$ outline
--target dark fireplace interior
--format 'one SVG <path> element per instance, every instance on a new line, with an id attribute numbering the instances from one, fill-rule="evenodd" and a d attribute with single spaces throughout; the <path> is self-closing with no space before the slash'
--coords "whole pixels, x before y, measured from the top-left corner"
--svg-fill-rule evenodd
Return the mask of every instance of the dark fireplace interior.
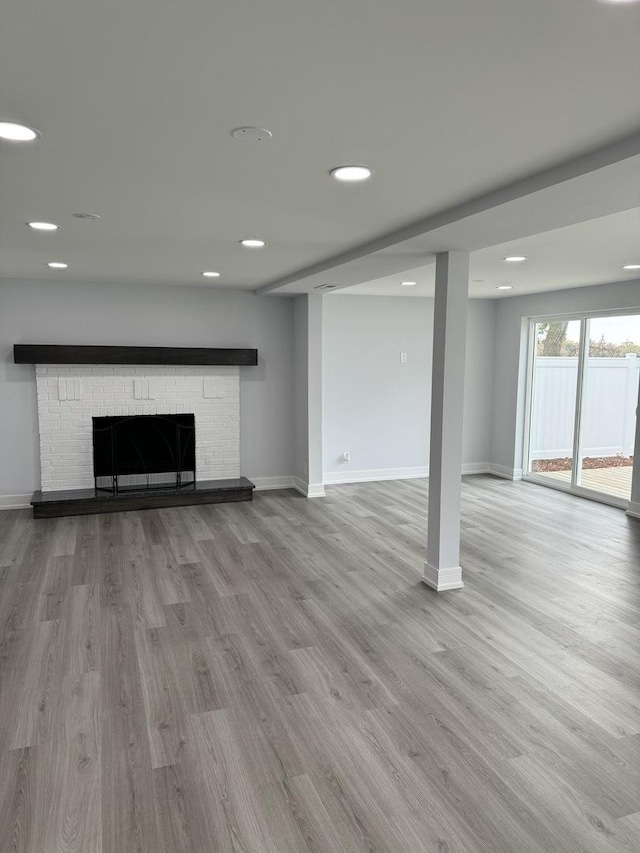
<path id="1" fill-rule="evenodd" d="M 195 419 L 193 414 L 169 414 L 131 416 L 93 417 L 93 453 L 95 486 L 97 490 L 119 491 L 188 486 L 195 484 Z"/>

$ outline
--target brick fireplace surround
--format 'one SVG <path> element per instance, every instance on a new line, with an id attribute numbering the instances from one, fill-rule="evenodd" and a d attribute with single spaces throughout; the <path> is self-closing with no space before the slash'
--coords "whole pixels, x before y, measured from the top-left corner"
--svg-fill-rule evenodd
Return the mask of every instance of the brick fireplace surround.
<path id="1" fill-rule="evenodd" d="M 198 481 L 237 478 L 240 474 L 240 433 L 239 366 L 188 366 L 48 364 L 36 366 L 36 374 L 42 486 L 43 492 L 93 487 L 92 418 L 101 416 L 194 413 L 196 428 L 196 464 Z"/>

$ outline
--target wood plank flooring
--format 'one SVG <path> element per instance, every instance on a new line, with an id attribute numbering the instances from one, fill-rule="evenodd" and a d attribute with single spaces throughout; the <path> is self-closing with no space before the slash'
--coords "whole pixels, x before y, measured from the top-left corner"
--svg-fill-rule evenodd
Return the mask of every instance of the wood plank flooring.
<path id="1" fill-rule="evenodd" d="M 640 523 L 620 511 L 536 486 L 479 476 L 464 479 L 463 590 L 438 595 L 419 582 L 424 551 L 428 483 L 419 480 L 331 487 L 326 498 L 309 502 L 291 491 L 257 493 L 254 502 L 33 521 L 28 511 L 0 512 L 0 849 L 5 853 L 311 853 L 635 853 L 640 851 Z"/>

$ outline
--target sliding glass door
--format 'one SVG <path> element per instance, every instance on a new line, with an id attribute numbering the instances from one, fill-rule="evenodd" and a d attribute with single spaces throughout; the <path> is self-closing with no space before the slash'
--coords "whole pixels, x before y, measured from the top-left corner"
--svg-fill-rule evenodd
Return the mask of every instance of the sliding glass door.
<path id="1" fill-rule="evenodd" d="M 581 487 L 628 501 L 631 496 L 631 483 L 640 372 L 640 315 L 630 316 L 596 317 L 585 320 L 585 334 L 589 343 L 585 355 L 583 379 L 579 452 L 576 467 L 576 483 Z"/>
<path id="2" fill-rule="evenodd" d="M 529 473 L 537 475 L 543 479 L 571 484 L 573 471 L 576 405 L 578 384 L 580 321 L 540 322 L 535 324 L 535 347 L 533 357 L 533 377 L 531 407 Z"/>
<path id="3" fill-rule="evenodd" d="M 534 322 L 532 329 L 532 364 L 530 388 L 528 437 L 525 476 L 548 485 L 623 505 L 630 499 L 638 390 L 640 378 L 640 314 L 567 318 Z"/>

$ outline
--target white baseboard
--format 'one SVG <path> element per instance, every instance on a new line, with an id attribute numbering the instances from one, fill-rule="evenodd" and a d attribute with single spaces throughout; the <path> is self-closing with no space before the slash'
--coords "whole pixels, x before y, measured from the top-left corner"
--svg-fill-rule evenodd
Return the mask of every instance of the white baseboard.
<path id="1" fill-rule="evenodd" d="M 492 463 L 488 467 L 488 472 L 496 476 L 506 479 L 515 481 L 523 479 L 523 469 L 515 469 Z"/>
<path id="2" fill-rule="evenodd" d="M 325 497 L 325 493 L 324 484 L 321 483 L 317 484 L 310 484 L 303 480 L 297 477 L 293 477 L 293 488 L 308 498 Z"/>
<path id="3" fill-rule="evenodd" d="M 338 472 L 327 472 L 324 476 L 325 485 L 340 484 L 421 478 L 427 478 L 429 474 L 429 466 L 379 469 L 372 469 Z M 462 467 L 462 475 L 469 475 L 490 473 L 490 463 L 465 463 Z"/>
<path id="4" fill-rule="evenodd" d="M 0 495 L 0 510 L 16 509 L 29 508 L 32 497 L 32 493 L 22 495 Z"/>
<path id="5" fill-rule="evenodd" d="M 307 498 L 325 497 L 326 493 L 325 492 L 324 483 L 320 483 L 318 484 L 308 484 L 307 489 Z"/>
<path id="6" fill-rule="evenodd" d="M 427 562 L 424 563 L 424 574 L 421 581 L 438 592 L 463 588 L 464 584 L 462 580 L 462 570 L 460 566 L 448 568 L 438 570 Z"/>
<path id="7" fill-rule="evenodd" d="M 396 468 L 380 469 L 369 469 L 352 471 L 336 472 L 328 472 L 324 474 L 324 480 L 325 484 L 340 484 L 402 479 L 422 478 L 428 476 L 428 466 L 421 466 L 419 467 Z"/>
<path id="8" fill-rule="evenodd" d="M 256 491 L 294 488 L 294 476 L 288 476 L 256 477 L 247 477 L 255 486 Z"/>
<path id="9" fill-rule="evenodd" d="M 328 473 L 324 475 L 325 485 L 333 484 L 419 478 L 428 477 L 428 465 L 423 467 L 386 469 L 372 469 L 347 473 L 337 472 Z M 249 477 L 258 491 L 294 488 L 309 498 L 325 496 L 324 484 L 309 484 L 299 478 L 290 476 Z M 0 495 L 0 510 L 29 508 L 33 493 L 16 495 Z M 490 463 L 465 463 L 462 470 L 462 475 L 493 473 L 513 479 L 509 473 L 498 473 Z M 632 516 L 635 511 L 629 512 Z"/>
<path id="10" fill-rule="evenodd" d="M 627 513 L 628 515 L 636 518 L 640 518 L 640 502 L 632 502 L 630 501 L 627 508 Z"/>
<path id="11" fill-rule="evenodd" d="M 462 476 L 468 475 L 485 474 L 491 473 L 491 468 L 490 463 L 486 462 L 482 463 L 464 463 L 462 467 Z"/>

